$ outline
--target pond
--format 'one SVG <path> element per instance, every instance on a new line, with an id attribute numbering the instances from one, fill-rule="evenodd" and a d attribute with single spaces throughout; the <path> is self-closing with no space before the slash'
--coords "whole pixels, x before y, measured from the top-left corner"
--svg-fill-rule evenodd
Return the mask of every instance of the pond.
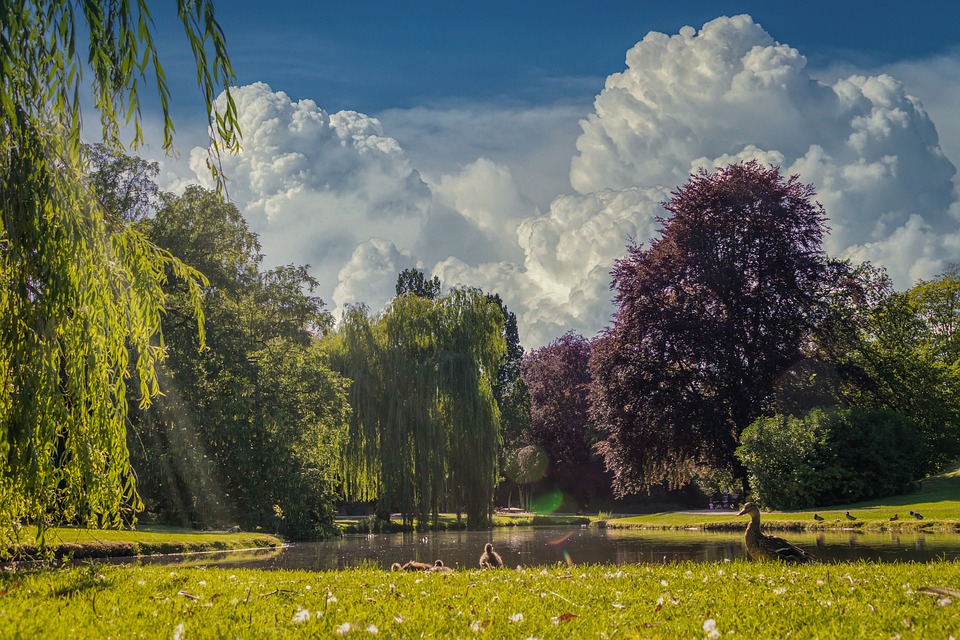
<path id="1" fill-rule="evenodd" d="M 745 557 L 741 532 L 649 531 L 590 527 L 572 528 L 495 528 L 491 531 L 454 531 L 394 534 L 347 535 L 337 540 L 293 544 L 276 550 L 140 558 L 141 563 L 187 563 L 198 566 L 241 567 L 263 569 L 333 570 L 371 564 L 389 568 L 391 563 L 415 560 L 432 563 L 437 558 L 453 568 L 475 568 L 486 542 L 492 542 L 508 567 L 519 565 L 665 563 L 682 561 L 719 562 Z M 827 562 L 847 562 L 861 559 L 880 562 L 927 561 L 937 559 L 960 560 L 960 533 L 861 533 L 850 531 L 788 532 L 780 535 Z M 111 562 L 130 562 L 129 558 L 116 558 Z"/>

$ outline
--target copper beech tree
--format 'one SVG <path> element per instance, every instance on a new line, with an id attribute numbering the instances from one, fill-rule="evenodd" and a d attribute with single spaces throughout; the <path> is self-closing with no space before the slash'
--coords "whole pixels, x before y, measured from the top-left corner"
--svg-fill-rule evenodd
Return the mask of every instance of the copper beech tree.
<path id="1" fill-rule="evenodd" d="M 604 436 L 598 447 L 615 478 L 614 489 L 620 496 L 666 482 L 674 487 L 686 484 L 696 467 L 728 470 L 746 486 L 745 472 L 734 455 L 742 431 L 756 418 L 769 412 L 776 383 L 803 355 L 810 335 L 827 317 L 832 285 L 845 266 L 827 259 L 820 246 L 827 231 L 825 211 L 814 199 L 814 187 L 753 161 L 694 175 L 662 205 L 673 217 L 663 218 L 659 237 L 646 249 L 634 243 L 612 271 L 617 309 L 613 322 L 596 340 L 592 358 L 591 417 Z"/>

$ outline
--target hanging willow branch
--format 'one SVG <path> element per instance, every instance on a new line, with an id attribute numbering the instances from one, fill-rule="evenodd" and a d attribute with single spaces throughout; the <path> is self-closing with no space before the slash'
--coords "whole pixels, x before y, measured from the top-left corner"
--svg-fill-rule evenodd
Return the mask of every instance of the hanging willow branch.
<path id="1" fill-rule="evenodd" d="M 152 23 L 145 1 L 111 0 L 81 3 L 64 0 L 0 0 L 0 321 L 0 547 L 26 523 L 37 525 L 41 538 L 48 523 L 60 520 L 119 525 L 122 515 L 140 509 L 126 447 L 126 382 L 132 373 L 139 382 L 141 407 L 159 392 L 154 366 L 165 355 L 160 323 L 165 304 L 163 286 L 168 276 L 184 279 L 202 332 L 201 292 L 206 283 L 202 276 L 103 211 L 87 188 L 81 151 L 79 98 L 84 68 L 93 73 L 90 86 L 107 147 L 120 150 L 120 126 L 133 125 L 135 146 L 141 142 L 139 85 L 151 70 L 163 106 L 165 149 L 171 150 L 172 125 L 167 108 L 169 93 L 152 39 Z M 198 62 L 198 78 L 208 109 L 212 106 L 212 88 L 233 79 L 223 40 L 208 0 L 178 0 L 177 5 Z M 225 115 L 210 117 L 219 148 L 236 148 L 238 137 L 235 109 L 229 106 Z M 77 21 L 83 25 L 89 48 L 84 63 L 77 49 Z M 209 46 L 213 56 L 201 53 Z"/>
<path id="2" fill-rule="evenodd" d="M 502 312 L 477 289 L 456 289 L 436 300 L 405 293 L 395 299 L 380 316 L 371 320 L 363 307 L 348 309 L 337 335 L 326 343 L 332 366 L 353 381 L 350 398 L 354 417 L 342 469 L 346 497 L 361 500 L 378 499 L 384 510 L 399 510 L 407 523 L 436 520 L 441 507 L 466 513 L 470 527 L 488 526 L 492 512 L 492 500 L 498 474 L 497 463 L 500 444 L 500 418 L 493 392 L 493 379 L 506 354 Z"/>

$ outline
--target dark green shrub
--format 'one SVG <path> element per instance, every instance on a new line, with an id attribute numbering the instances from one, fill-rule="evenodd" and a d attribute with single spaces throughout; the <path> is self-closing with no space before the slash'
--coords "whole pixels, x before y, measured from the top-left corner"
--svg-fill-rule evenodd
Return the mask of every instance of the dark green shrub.
<path id="1" fill-rule="evenodd" d="M 756 420 L 743 433 L 736 454 L 747 470 L 754 497 L 767 507 L 779 509 L 799 509 L 819 505 L 841 504 L 907 492 L 922 473 L 922 439 L 911 419 L 891 411 L 866 411 L 858 409 L 815 409 L 802 417 L 779 415 Z"/>

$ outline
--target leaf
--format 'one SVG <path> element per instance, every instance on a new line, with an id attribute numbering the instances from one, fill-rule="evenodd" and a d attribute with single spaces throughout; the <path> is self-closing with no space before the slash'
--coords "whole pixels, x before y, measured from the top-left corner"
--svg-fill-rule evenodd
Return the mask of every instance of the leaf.
<path id="1" fill-rule="evenodd" d="M 568 612 L 558 615 L 557 618 L 560 622 L 568 622 L 572 620 L 578 616 L 572 613 Z"/>

